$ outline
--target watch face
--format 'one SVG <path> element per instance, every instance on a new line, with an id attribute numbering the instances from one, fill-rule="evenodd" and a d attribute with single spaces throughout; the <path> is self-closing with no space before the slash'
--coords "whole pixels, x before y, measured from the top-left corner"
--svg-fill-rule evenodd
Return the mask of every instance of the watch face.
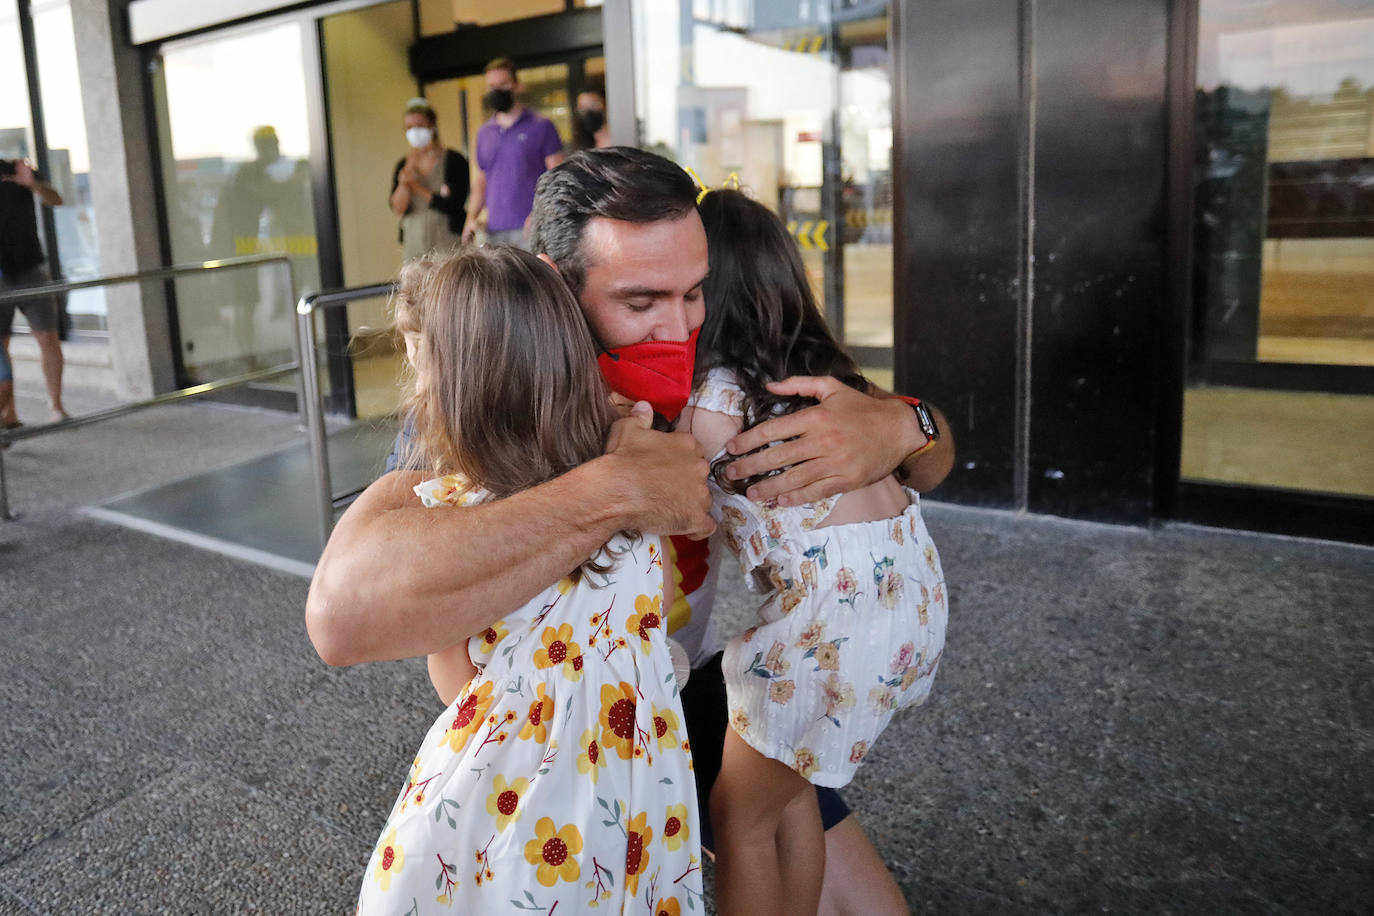
<path id="1" fill-rule="evenodd" d="M 940 435 L 938 427 L 934 419 L 924 403 L 915 405 L 914 410 L 918 419 L 919 424 L 923 433 L 931 440 L 938 440 Z"/>

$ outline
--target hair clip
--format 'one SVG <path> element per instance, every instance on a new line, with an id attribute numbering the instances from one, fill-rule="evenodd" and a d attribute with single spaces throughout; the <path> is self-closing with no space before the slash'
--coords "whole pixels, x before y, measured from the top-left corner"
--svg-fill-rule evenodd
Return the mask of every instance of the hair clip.
<path id="1" fill-rule="evenodd" d="M 684 171 L 686 171 L 700 190 L 696 198 L 696 203 L 698 206 L 709 192 L 710 188 L 705 184 L 691 167 L 687 166 L 683 166 Z"/>

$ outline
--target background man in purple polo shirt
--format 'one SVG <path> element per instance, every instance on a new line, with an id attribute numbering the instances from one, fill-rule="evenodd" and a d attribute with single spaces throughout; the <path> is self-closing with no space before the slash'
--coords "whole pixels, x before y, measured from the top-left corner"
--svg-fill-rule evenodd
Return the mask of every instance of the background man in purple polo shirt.
<path id="1" fill-rule="evenodd" d="M 485 207 L 487 211 L 487 230 L 490 241 L 527 247 L 527 223 L 531 212 L 536 182 L 544 171 L 559 164 L 564 158 L 563 145 L 554 125 L 519 101 L 520 85 L 513 60 L 502 56 L 488 63 L 485 69 L 486 93 L 483 100 L 494 112 L 493 117 L 479 129 L 476 144 L 477 176 L 471 189 L 462 240 L 469 243 L 475 235 L 477 218 Z"/>

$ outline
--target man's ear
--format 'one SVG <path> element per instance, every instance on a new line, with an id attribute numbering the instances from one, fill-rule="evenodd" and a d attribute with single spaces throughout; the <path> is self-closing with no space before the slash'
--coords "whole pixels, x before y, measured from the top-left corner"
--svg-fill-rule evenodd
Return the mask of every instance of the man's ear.
<path id="1" fill-rule="evenodd" d="M 561 272 L 555 262 L 545 253 L 540 252 L 537 256 L 540 260 L 544 262 L 554 269 L 561 277 Z"/>

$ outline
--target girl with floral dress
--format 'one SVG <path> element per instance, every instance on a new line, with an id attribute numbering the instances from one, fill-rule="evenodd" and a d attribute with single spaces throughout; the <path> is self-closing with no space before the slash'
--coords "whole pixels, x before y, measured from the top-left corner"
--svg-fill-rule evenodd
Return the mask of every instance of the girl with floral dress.
<path id="1" fill-rule="evenodd" d="M 815 402 L 775 394 L 766 386 L 793 375 L 832 376 L 863 392 L 871 388 L 832 337 L 814 301 L 798 250 L 780 220 L 770 210 L 734 190 L 711 190 L 698 204 L 709 242 L 710 273 L 703 289 L 707 310 L 698 341 L 695 392 L 677 428 L 690 430 L 714 460 L 711 484 L 714 514 L 752 589 L 763 594 L 758 625 L 728 642 L 723 661 L 730 715 L 720 775 L 712 791 L 709 808 L 717 853 L 716 889 L 721 914 L 815 913 L 824 869 L 824 838 L 812 784 L 834 787 L 845 786 L 896 710 L 925 700 L 942 654 L 948 613 L 940 560 L 920 515 L 918 495 L 891 476 L 853 492 L 794 507 L 754 503 L 743 494 L 749 482 L 725 479 L 725 444 L 741 430 Z"/>
<path id="2" fill-rule="evenodd" d="M 700 897 L 700 848 L 691 762 L 677 686 L 662 623 L 664 572 L 660 539 L 623 531 L 568 576 L 441 659 L 445 683 L 473 673 L 422 741 L 365 872 L 357 909 L 364 914 L 626 913 L 675 914 L 695 909 Z M 517 248 L 489 247 L 456 255 L 425 272 L 410 272 L 401 295 L 420 305 L 421 328 L 411 409 L 419 454 L 433 457 L 442 476 L 415 487 L 424 504 L 442 512 L 508 496 L 602 454 L 615 414 L 596 365 L 596 350 L 577 303 L 551 268 Z"/>

